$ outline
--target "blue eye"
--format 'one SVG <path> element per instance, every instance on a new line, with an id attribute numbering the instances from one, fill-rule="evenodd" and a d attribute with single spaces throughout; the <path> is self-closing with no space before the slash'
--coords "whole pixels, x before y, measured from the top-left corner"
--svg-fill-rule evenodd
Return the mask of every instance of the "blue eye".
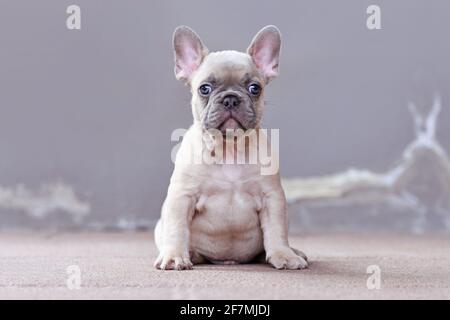
<path id="1" fill-rule="evenodd" d="M 255 95 L 259 95 L 261 91 L 261 87 L 257 84 L 251 84 L 248 88 L 248 90 L 251 94 L 257 96 Z"/>
<path id="2" fill-rule="evenodd" d="M 200 94 L 204 96 L 208 96 L 213 90 L 212 86 L 208 84 L 204 84 L 200 86 L 199 89 Z"/>

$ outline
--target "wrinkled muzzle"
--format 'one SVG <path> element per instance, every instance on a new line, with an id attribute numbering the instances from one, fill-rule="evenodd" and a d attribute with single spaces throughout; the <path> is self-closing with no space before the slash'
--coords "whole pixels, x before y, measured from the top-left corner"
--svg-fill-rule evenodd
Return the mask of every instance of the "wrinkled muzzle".
<path id="1" fill-rule="evenodd" d="M 219 129 L 224 135 L 227 130 L 235 130 L 239 129 L 246 130 L 255 128 L 257 123 L 257 117 L 253 103 L 253 101 L 246 95 L 230 91 L 226 91 L 211 97 L 206 107 L 202 118 L 203 128 L 207 130 L 210 129 Z"/>

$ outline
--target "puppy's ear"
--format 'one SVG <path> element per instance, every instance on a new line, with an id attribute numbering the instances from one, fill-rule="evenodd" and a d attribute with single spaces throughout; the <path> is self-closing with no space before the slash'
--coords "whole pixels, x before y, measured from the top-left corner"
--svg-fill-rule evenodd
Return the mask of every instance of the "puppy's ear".
<path id="1" fill-rule="evenodd" d="M 277 27 L 270 25 L 261 29 L 253 39 L 247 50 L 247 52 L 252 58 L 257 67 L 265 77 L 267 82 L 278 75 L 279 58 L 281 43 L 281 34 Z"/>
<path id="2" fill-rule="evenodd" d="M 208 49 L 203 44 L 199 37 L 193 30 L 186 26 L 180 26 L 176 28 L 173 37 L 173 44 L 175 52 L 175 74 L 177 79 L 189 82 L 193 73 L 200 65 L 204 58 L 208 53 Z"/>

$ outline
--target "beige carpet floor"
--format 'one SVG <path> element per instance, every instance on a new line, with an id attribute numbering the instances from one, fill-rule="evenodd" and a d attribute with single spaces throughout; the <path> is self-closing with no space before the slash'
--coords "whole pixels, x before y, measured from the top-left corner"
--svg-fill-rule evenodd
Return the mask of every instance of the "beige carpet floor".
<path id="1" fill-rule="evenodd" d="M 156 252 L 151 233 L 25 233 L 9 232 L 0 234 L 0 299 L 7 299 L 404 299 L 450 299 L 450 236 L 338 235 L 311 235 L 291 237 L 291 245 L 302 250 L 309 256 L 311 263 L 309 269 L 298 271 L 277 271 L 266 265 L 249 265 L 227 266 L 204 265 L 196 266 L 193 271 L 156 271 L 152 265 Z M 366 273 L 369 266 L 380 271 L 380 289 L 368 289 L 367 281 L 371 274 Z M 67 285 L 68 279 L 72 280 L 80 270 L 80 289 L 69 289 Z M 67 268 L 74 265 L 75 269 Z"/>

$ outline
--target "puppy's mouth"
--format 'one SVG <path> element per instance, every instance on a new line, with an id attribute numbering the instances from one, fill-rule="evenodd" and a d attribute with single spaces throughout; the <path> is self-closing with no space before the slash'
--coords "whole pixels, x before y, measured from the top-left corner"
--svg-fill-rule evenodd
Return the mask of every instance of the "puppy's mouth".
<path id="1" fill-rule="evenodd" d="M 227 130 L 234 130 L 241 129 L 245 130 L 245 128 L 240 121 L 233 116 L 231 112 L 230 112 L 229 116 L 218 126 L 218 129 L 224 134 L 225 134 Z"/>

